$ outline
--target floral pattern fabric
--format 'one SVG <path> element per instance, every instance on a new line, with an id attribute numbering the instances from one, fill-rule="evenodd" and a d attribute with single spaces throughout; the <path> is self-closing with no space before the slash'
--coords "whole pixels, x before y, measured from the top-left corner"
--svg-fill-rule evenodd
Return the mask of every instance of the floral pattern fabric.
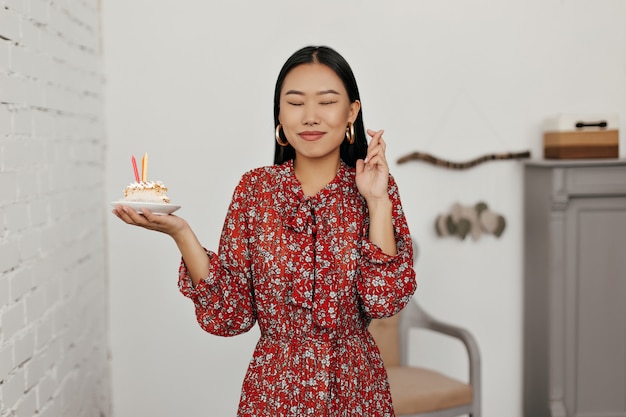
<path id="1" fill-rule="evenodd" d="M 396 314 L 406 305 L 416 288 L 411 241 L 395 181 L 390 177 L 388 191 L 392 204 L 393 221 L 398 253 L 390 257 L 368 240 L 369 221 L 367 205 L 355 186 L 355 171 L 342 163 L 334 180 L 314 196 L 305 196 L 294 172 L 293 160 L 283 164 L 259 168 L 244 174 L 234 192 L 225 221 L 217 254 L 207 250 L 211 267 L 209 276 L 194 287 L 182 261 L 179 273 L 179 287 L 182 293 L 194 301 L 198 323 L 203 329 L 215 335 L 232 336 L 246 332 L 257 322 L 261 333 L 243 384 L 238 413 L 239 417 L 322 416 L 335 417 L 352 416 L 385 417 L 394 415 L 387 377 L 378 349 L 367 329 L 372 318 L 383 318 Z"/>

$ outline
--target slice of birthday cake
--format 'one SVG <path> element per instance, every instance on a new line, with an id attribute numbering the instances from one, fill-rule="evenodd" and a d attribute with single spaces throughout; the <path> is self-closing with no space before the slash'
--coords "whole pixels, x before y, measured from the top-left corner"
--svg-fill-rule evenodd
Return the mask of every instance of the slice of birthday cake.
<path id="1" fill-rule="evenodd" d="M 170 203 L 170 199 L 167 195 L 168 188 L 160 181 L 142 181 L 138 182 L 134 182 L 128 185 L 124 190 L 124 196 L 122 201 L 156 203 Z"/>

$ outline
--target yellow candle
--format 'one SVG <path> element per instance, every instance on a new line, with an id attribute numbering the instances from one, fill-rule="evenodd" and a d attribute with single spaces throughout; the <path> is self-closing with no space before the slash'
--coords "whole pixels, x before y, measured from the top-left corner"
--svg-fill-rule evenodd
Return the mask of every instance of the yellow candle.
<path id="1" fill-rule="evenodd" d="M 142 180 L 143 182 L 147 182 L 148 161 L 148 156 L 146 152 L 142 158 Z"/>

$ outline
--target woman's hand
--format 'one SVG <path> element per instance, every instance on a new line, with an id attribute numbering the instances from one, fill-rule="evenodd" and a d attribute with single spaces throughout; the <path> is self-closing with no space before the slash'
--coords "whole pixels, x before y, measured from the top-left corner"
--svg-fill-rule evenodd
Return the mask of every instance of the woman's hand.
<path id="1" fill-rule="evenodd" d="M 389 168 L 386 160 L 385 153 L 386 145 L 382 137 L 384 130 L 374 131 L 368 128 L 367 132 L 371 137 L 367 154 L 365 160 L 357 160 L 356 169 L 356 184 L 359 191 L 369 204 L 378 201 L 388 201 L 388 193 L 387 193 L 389 177 Z"/>
<path id="2" fill-rule="evenodd" d="M 153 213 L 147 209 L 142 209 L 142 215 L 132 208 L 124 205 L 119 205 L 114 208 L 112 212 L 123 221 L 128 224 L 138 226 L 147 229 L 161 232 L 169 235 L 174 238 L 184 230 L 189 227 L 187 223 L 183 218 L 173 215 L 158 215 Z"/>

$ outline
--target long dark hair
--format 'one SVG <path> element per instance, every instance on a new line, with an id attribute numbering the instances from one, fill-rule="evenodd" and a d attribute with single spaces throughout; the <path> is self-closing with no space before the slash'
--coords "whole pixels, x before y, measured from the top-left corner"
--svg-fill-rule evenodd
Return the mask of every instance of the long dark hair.
<path id="1" fill-rule="evenodd" d="M 342 81 L 347 91 L 350 102 L 361 101 L 355 77 L 347 61 L 336 51 L 326 46 L 307 46 L 295 52 L 285 63 L 280 72 L 276 83 L 274 97 L 274 127 L 278 127 L 280 108 L 280 95 L 285 78 L 292 69 L 303 64 L 320 63 L 332 69 Z M 365 157 L 367 152 L 367 141 L 362 116 L 362 106 L 354 123 L 355 142 L 350 145 L 347 140 L 343 141 L 340 147 L 340 157 L 349 167 L 355 167 L 357 160 Z M 276 142 L 275 147 L 274 164 L 281 164 L 295 157 L 295 150 L 291 145 L 281 146 Z M 282 140 L 286 141 L 282 129 L 280 135 Z"/>

